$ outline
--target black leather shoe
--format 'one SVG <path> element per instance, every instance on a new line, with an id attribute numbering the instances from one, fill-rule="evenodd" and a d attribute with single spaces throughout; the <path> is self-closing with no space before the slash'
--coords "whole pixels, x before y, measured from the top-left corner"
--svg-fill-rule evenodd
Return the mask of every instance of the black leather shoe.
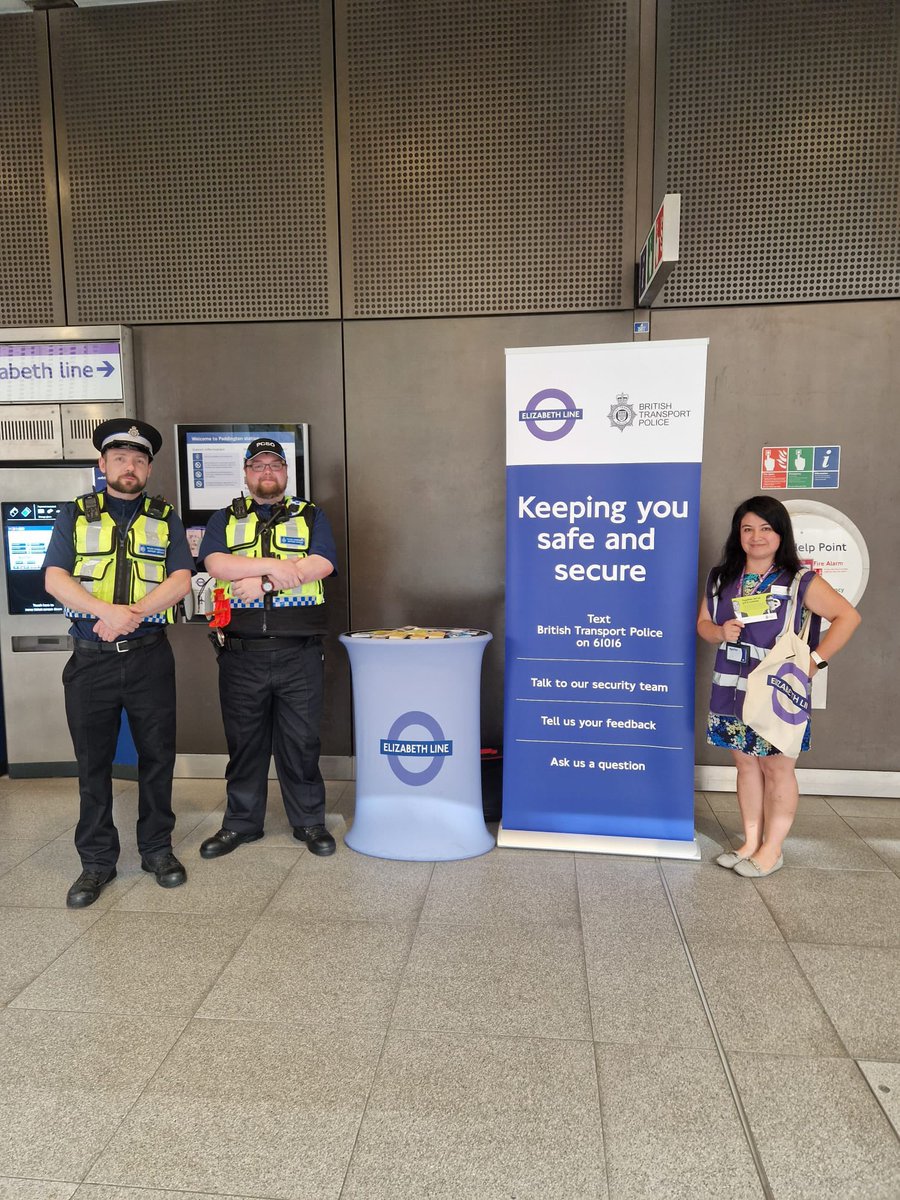
<path id="1" fill-rule="evenodd" d="M 143 870 L 155 874 L 158 884 L 164 888 L 172 888 L 185 884 L 187 877 L 186 869 L 170 849 L 142 857 L 141 864 Z"/>
<path id="2" fill-rule="evenodd" d="M 203 842 L 200 848 L 200 855 L 208 859 L 220 857 L 233 852 L 240 845 L 261 839 L 264 835 L 263 831 L 247 833 L 236 832 L 222 828 L 214 835 Z"/>
<path id="3" fill-rule="evenodd" d="M 336 848 L 335 840 L 323 824 L 294 828 L 294 837 L 306 844 L 309 851 L 319 856 L 327 856 L 333 854 Z"/>
<path id="4" fill-rule="evenodd" d="M 117 873 L 115 867 L 108 870 L 98 869 L 85 869 L 69 889 L 66 899 L 67 908 L 82 908 L 93 904 L 98 898 L 103 888 L 115 878 Z"/>

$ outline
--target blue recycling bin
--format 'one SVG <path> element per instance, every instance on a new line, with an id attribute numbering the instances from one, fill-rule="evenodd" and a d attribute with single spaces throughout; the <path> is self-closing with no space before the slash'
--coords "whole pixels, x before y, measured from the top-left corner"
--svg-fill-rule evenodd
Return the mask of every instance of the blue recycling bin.
<path id="1" fill-rule="evenodd" d="M 396 631 L 396 637 L 381 632 L 341 634 L 351 663 L 357 763 L 355 818 L 344 842 L 359 853 L 382 858 L 421 861 L 443 861 L 479 856 L 493 848 L 494 840 L 484 824 L 481 785 L 480 736 L 480 681 L 483 652 L 492 635 L 482 631 L 429 631 L 436 636 L 423 636 L 421 631 Z"/>

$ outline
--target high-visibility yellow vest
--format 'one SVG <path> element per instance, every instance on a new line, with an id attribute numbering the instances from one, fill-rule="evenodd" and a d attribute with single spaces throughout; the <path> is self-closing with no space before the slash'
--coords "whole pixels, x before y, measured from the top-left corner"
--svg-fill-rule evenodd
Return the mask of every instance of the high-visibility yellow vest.
<path id="1" fill-rule="evenodd" d="M 120 537 L 117 525 L 107 510 L 105 492 L 97 492 L 78 497 L 75 502 L 76 513 L 74 525 L 75 561 L 73 576 L 87 592 L 106 602 L 126 605 L 140 601 L 166 579 L 166 557 L 170 539 L 168 519 L 173 507 L 160 497 L 143 496 L 124 537 Z M 166 624 L 175 622 L 175 607 L 161 613 L 145 616 L 142 623 Z M 66 608 L 66 616 L 90 620 L 93 615 Z"/>
<path id="2" fill-rule="evenodd" d="M 268 521 L 261 521 L 255 504 L 240 497 L 231 505 L 225 528 L 225 542 L 232 553 L 252 558 L 266 557 L 284 559 L 308 556 L 312 528 L 315 520 L 316 506 L 310 502 L 293 497 L 287 497 L 274 505 Z M 324 590 L 321 580 L 306 582 L 293 589 L 285 589 L 259 600 L 243 601 L 234 598 L 229 581 L 217 580 L 215 585 L 229 601 L 232 609 L 246 609 L 270 607 L 279 608 L 318 605 L 324 604 Z"/>

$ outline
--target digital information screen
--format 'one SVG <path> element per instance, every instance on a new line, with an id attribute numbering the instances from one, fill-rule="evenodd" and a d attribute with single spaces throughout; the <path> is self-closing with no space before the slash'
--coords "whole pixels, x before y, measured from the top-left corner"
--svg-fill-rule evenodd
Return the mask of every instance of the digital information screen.
<path id="1" fill-rule="evenodd" d="M 248 434 L 187 432 L 186 437 L 186 448 L 189 465 L 188 476 L 188 504 L 191 509 L 220 509 L 230 504 L 243 482 L 243 457 L 248 441 Z M 282 432 L 278 439 L 286 452 L 288 471 L 287 493 L 297 495 L 295 436 L 292 431 Z"/>
<path id="2" fill-rule="evenodd" d="M 180 514 L 187 528 L 205 526 L 214 511 L 228 506 L 244 488 L 243 457 L 247 446 L 253 439 L 266 436 L 279 441 L 284 449 L 288 467 L 287 494 L 309 498 L 308 426 L 304 424 L 249 424 L 195 425 L 177 425 L 176 430 L 178 457 Z"/>
<path id="3" fill-rule="evenodd" d="M 54 524 L 63 502 L 31 501 L 3 501 L 2 506 L 3 539 L 9 613 L 15 615 L 48 613 L 60 614 L 64 609 L 44 591 L 42 565 Z"/>

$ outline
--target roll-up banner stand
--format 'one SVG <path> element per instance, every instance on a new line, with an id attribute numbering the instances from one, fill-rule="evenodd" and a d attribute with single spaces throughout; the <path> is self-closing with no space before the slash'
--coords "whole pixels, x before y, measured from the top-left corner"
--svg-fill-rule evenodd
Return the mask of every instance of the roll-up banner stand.
<path id="1" fill-rule="evenodd" d="M 694 681 L 699 509 L 707 339 L 507 350 L 507 506 L 506 649 L 503 816 L 498 845 L 698 859 L 693 820 L 694 740 Z"/>

